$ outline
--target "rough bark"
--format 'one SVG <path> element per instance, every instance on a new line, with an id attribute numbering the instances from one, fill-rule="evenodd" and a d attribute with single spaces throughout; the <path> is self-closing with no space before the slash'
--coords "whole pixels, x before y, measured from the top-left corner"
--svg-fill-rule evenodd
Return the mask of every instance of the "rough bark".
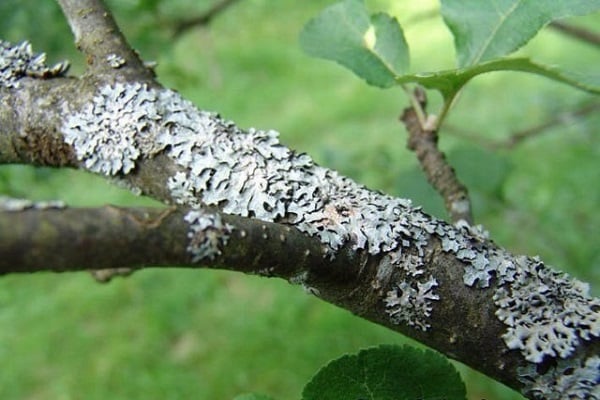
<path id="1" fill-rule="evenodd" d="M 465 224 L 456 226 L 431 217 L 407 201 L 374 192 L 280 145 L 275 131 L 243 130 L 216 115 L 199 110 L 174 92 L 161 87 L 127 45 L 100 1 L 60 1 L 79 45 L 89 61 L 88 70 L 82 78 L 63 78 L 64 68 L 43 66 L 34 55 L 3 42 L 0 50 L 7 61 L 0 71 L 0 163 L 20 163 L 85 169 L 119 181 L 134 190 L 174 206 L 167 209 L 73 209 L 57 204 L 40 204 L 4 199 L 0 202 L 0 273 L 158 266 L 214 267 L 283 278 L 306 287 L 312 294 L 374 322 L 414 338 L 534 398 L 597 398 L 600 375 L 600 300 L 588 295 L 586 285 L 548 268 L 540 259 L 515 255 L 495 245 L 484 233 Z"/>

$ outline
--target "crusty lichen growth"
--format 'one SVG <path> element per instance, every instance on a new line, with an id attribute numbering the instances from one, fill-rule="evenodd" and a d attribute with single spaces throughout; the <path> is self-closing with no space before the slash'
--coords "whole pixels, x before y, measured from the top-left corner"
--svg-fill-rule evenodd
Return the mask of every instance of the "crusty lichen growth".
<path id="1" fill-rule="evenodd" d="M 66 207 L 65 203 L 61 201 L 57 200 L 45 201 L 39 201 L 35 202 L 31 200 L 27 199 L 15 198 L 4 196 L 0 196 L 0 211 L 12 212 L 16 212 L 25 210 L 30 209 L 36 209 L 40 210 L 49 209 L 61 209 Z"/>
<path id="2" fill-rule="evenodd" d="M 465 262 L 463 281 L 469 287 L 487 288 L 494 286 L 493 300 L 497 308 L 496 315 L 508 328 L 502 336 L 508 348 L 520 350 L 525 359 L 533 363 L 540 363 L 546 358 L 568 358 L 582 341 L 600 337 L 600 299 L 592 298 L 587 285 L 562 273 L 557 272 L 546 266 L 537 257 L 515 256 L 505 251 L 489 246 L 485 243 L 485 234 L 478 234 L 470 227 L 462 225 L 455 232 L 446 232 L 442 238 L 442 246 L 444 250 L 456 254 L 457 258 Z"/>
<path id="3" fill-rule="evenodd" d="M 17 88 L 19 85 L 19 80 L 24 77 L 45 78 L 49 78 L 63 75 L 68 70 L 69 66 L 68 62 L 62 62 L 50 67 L 45 64 L 46 56 L 44 53 L 34 54 L 30 42 L 25 41 L 18 45 L 14 45 L 6 41 L 0 40 L 0 87 Z"/>
<path id="4" fill-rule="evenodd" d="M 542 362 L 546 357 L 559 358 L 567 358 L 575 351 L 581 341 L 600 337 L 600 300 L 590 298 L 588 285 L 548 268 L 537 258 L 517 257 L 516 261 L 515 272 L 508 276 L 499 276 L 501 283 L 494 295 L 495 304 L 499 307 L 496 314 L 501 321 L 509 327 L 503 338 L 510 349 L 519 349 L 527 360 L 536 363 Z"/>
<path id="5" fill-rule="evenodd" d="M 85 167 L 90 171 L 107 175 L 126 174 L 134 169 L 136 160 L 143 156 L 149 157 L 163 149 L 156 146 L 155 134 L 152 130 L 157 128 L 157 121 L 161 118 L 156 107 L 157 101 L 157 93 L 138 83 L 130 84 L 117 83 L 113 86 L 105 86 L 100 89 L 91 102 L 82 107 L 82 109 L 67 115 L 64 121 L 62 130 L 65 138 L 65 142 L 73 146 L 77 159 L 83 162 Z"/>
<path id="6" fill-rule="evenodd" d="M 564 399 L 575 400 L 600 400 L 600 356 L 593 356 L 584 360 L 578 359 L 566 361 L 562 360 L 558 362 L 556 366 L 552 367 L 544 374 L 538 374 L 533 367 L 521 370 L 519 380 L 526 385 L 522 392 L 529 397 L 534 399 L 545 400 L 560 400 Z"/>
<path id="7" fill-rule="evenodd" d="M 108 54 L 110 55 L 106 56 L 106 61 L 111 68 L 117 69 L 125 65 L 126 64 L 126 60 L 122 57 L 116 54 Z"/>
<path id="8" fill-rule="evenodd" d="M 439 284 L 431 275 L 427 281 L 414 283 L 403 281 L 396 285 L 394 289 L 388 291 L 385 299 L 386 311 L 395 323 L 404 323 L 419 329 L 426 331 L 430 326 L 427 321 L 431 314 L 433 300 L 439 300 L 439 296 L 432 291 Z"/>
<path id="9" fill-rule="evenodd" d="M 185 215 L 184 220 L 191 226 L 188 234 L 189 242 L 187 250 L 192 256 L 192 262 L 196 262 L 212 260 L 216 257 L 222 254 L 221 247 L 227 244 L 230 233 L 234 230 L 232 225 L 224 223 L 218 214 L 208 213 L 202 210 L 192 210 Z"/>

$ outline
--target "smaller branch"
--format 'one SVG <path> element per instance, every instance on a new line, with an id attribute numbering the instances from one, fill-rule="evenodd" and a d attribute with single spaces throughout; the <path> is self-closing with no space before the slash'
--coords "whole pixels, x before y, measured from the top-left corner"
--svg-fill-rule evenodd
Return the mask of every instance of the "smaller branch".
<path id="1" fill-rule="evenodd" d="M 2 198 L 0 202 L 0 274 L 52 271 L 57 272 L 91 270 L 98 281 L 107 280 L 118 275 L 126 275 L 138 269 L 150 267 L 182 267 L 193 268 L 216 267 L 248 273 L 292 279 L 301 271 L 319 269 L 336 275 L 342 271 L 346 274 L 355 271 L 347 265 L 357 257 L 349 253 L 333 263 L 324 256 L 326 252 L 319 240 L 307 236 L 293 228 L 259 220 L 228 215 L 208 210 L 191 210 L 187 208 L 126 208 L 110 206 L 95 208 L 70 208 L 56 202 L 36 203 L 26 200 Z M 219 229 L 213 225 L 194 224 L 189 217 L 193 212 L 208 220 L 219 220 L 226 229 Z M 199 252 L 204 256 L 197 259 Z"/>
<path id="2" fill-rule="evenodd" d="M 477 142 L 486 147 L 492 150 L 507 149 L 513 149 L 525 141 L 540 135 L 557 126 L 569 123 L 576 119 L 584 117 L 600 110 L 600 103 L 596 102 L 592 102 L 572 111 L 556 114 L 539 124 L 510 134 L 506 139 L 498 140 L 488 140 L 473 132 L 467 132 L 451 125 L 446 125 L 446 130 L 450 133 L 468 140 Z"/>
<path id="3" fill-rule="evenodd" d="M 142 79 L 153 80 L 153 73 L 150 69 L 146 68 L 136 52 L 132 49 L 119 29 L 112 15 L 101 0 L 58 0 L 75 37 L 75 42 L 78 48 L 86 57 L 86 61 L 91 75 L 115 75 L 115 71 L 119 69 L 119 75 L 125 75 L 129 72 L 138 80 Z"/>
<path id="4" fill-rule="evenodd" d="M 583 117 L 595 111 L 600 110 L 600 103 L 595 102 L 586 105 L 576 110 L 569 112 L 560 113 L 552 117 L 538 125 L 516 132 L 509 136 L 509 138 L 500 145 L 509 149 L 512 149 L 525 140 L 536 136 L 558 125 L 562 125 L 572 121 L 574 119 Z"/>
<path id="5" fill-rule="evenodd" d="M 175 26 L 175 30 L 173 36 L 177 37 L 181 35 L 188 30 L 197 26 L 204 26 L 210 24 L 213 19 L 239 0 L 222 0 L 217 2 L 210 8 L 204 13 L 198 16 L 187 19 L 181 21 Z"/>
<path id="6" fill-rule="evenodd" d="M 559 32 L 587 43 L 595 46 L 600 47 L 600 34 L 597 33 L 578 26 L 559 21 L 554 21 L 548 25 L 549 27 Z"/>
<path id="7" fill-rule="evenodd" d="M 470 201 L 467 189 L 458 179 L 454 170 L 448 163 L 443 152 L 439 151 L 437 131 L 420 122 L 426 110 L 426 101 L 425 91 L 416 88 L 413 98 L 418 100 L 418 104 L 405 109 L 400 119 L 404 124 L 408 132 L 407 147 L 416 153 L 418 160 L 430 183 L 444 199 L 446 208 L 453 222 L 464 221 L 471 225 L 473 221 Z"/>

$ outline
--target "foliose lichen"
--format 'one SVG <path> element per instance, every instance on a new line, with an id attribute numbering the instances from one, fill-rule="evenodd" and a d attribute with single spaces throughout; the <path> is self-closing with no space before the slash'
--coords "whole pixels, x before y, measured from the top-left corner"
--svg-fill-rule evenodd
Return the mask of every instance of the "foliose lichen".
<path id="1" fill-rule="evenodd" d="M 158 127 L 157 122 L 162 118 L 156 109 L 157 95 L 155 90 L 150 90 L 144 85 L 137 83 L 129 84 L 117 83 L 113 86 L 103 86 L 94 97 L 91 103 L 85 105 L 79 111 L 67 113 L 62 129 L 66 143 L 72 145 L 78 160 L 82 161 L 85 167 L 90 171 L 107 175 L 125 174 L 134 169 L 136 160 L 142 156 L 149 157 L 163 149 L 156 146 L 154 129 Z"/>
<path id="2" fill-rule="evenodd" d="M 432 301 L 439 300 L 439 296 L 432 291 L 438 284 L 435 278 L 431 275 L 428 280 L 424 282 L 412 282 L 403 281 L 398 284 L 392 290 L 388 291 L 384 301 L 386 305 L 386 312 L 396 324 L 404 323 L 424 331 L 431 327 L 427 320 L 431 316 L 432 306 Z"/>
<path id="3" fill-rule="evenodd" d="M 196 263 L 201 261 L 212 260 L 216 257 L 222 254 L 221 247 L 227 244 L 230 234 L 233 230 L 233 226 L 229 224 L 224 223 L 219 215 L 214 213 L 208 213 L 202 210 L 191 210 L 185 215 L 184 220 L 191 226 L 188 235 L 189 241 L 187 250 L 192 256 L 192 262 Z"/>
<path id="4" fill-rule="evenodd" d="M 600 337 L 600 299 L 594 299 L 589 294 L 589 286 L 562 273 L 557 272 L 547 267 L 538 258 L 516 257 L 517 265 L 515 275 L 499 276 L 500 286 L 496 289 L 493 299 L 498 308 L 495 314 L 508 328 L 503 338 L 509 349 L 519 349 L 527 361 L 535 363 L 542 362 L 546 357 L 559 358 L 568 358 L 583 340 L 588 341 Z"/>
<path id="5" fill-rule="evenodd" d="M 0 40 L 0 85 L 9 88 L 18 88 L 20 79 L 24 77 L 43 78 L 49 78 L 63 75 L 69 69 L 69 63 L 65 61 L 50 67 L 46 65 L 46 55 L 43 53 L 34 54 L 30 42 L 25 41 L 19 44 L 14 45 L 6 41 Z"/>
<path id="6" fill-rule="evenodd" d="M 584 360 L 579 359 L 571 360 L 559 360 L 556 366 L 550 368 L 546 373 L 542 374 L 537 373 L 533 365 L 529 368 L 519 370 L 519 380 L 525 385 L 522 391 L 524 395 L 534 399 L 545 400 L 560 400 L 565 399 L 574 400 L 578 399 L 585 400 L 600 400 L 600 357 L 596 356 L 592 356 Z"/>

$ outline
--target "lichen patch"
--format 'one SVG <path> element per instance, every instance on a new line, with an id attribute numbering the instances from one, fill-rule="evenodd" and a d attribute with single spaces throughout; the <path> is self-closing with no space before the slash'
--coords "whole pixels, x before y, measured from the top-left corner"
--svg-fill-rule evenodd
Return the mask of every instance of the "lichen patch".
<path id="1" fill-rule="evenodd" d="M 64 75 L 69 67 L 69 62 L 62 62 L 50 67 L 46 65 L 46 55 L 43 53 L 34 53 L 30 43 L 26 41 L 16 45 L 14 45 L 6 41 L 0 40 L 0 86 L 11 88 L 18 88 L 20 79 L 24 77 L 45 78 L 49 78 Z"/>
<path id="2" fill-rule="evenodd" d="M 126 63 L 125 59 L 122 57 L 116 54 L 113 53 L 106 56 L 106 61 L 111 68 L 117 69 L 125 65 Z"/>
<path id="3" fill-rule="evenodd" d="M 403 323 L 407 324 L 423 331 L 427 331 L 430 326 L 427 319 L 431 316 L 432 308 L 432 301 L 439 301 L 439 296 L 433 292 L 434 288 L 438 286 L 436 279 L 430 275 L 428 280 L 424 282 L 412 282 L 403 281 L 396 285 L 397 286 L 388 292 L 384 301 L 386 305 L 386 312 L 394 322 L 398 324 Z"/>
<path id="4" fill-rule="evenodd" d="M 61 201 L 57 200 L 45 201 L 34 201 L 27 199 L 14 198 L 5 196 L 0 196 L 0 211 L 11 212 L 16 212 L 31 209 L 43 210 L 48 209 L 61 209 L 66 207 L 65 203 Z"/>
<path id="5" fill-rule="evenodd" d="M 185 215 L 184 220 L 189 224 L 190 228 L 188 234 L 189 241 L 187 251 L 191 254 L 193 263 L 204 261 L 213 260 L 218 256 L 222 254 L 222 246 L 226 245 L 229 239 L 229 236 L 233 230 L 233 226 L 223 222 L 220 216 L 214 213 L 208 213 L 202 210 L 191 210 Z"/>
<path id="6" fill-rule="evenodd" d="M 84 167 L 90 171 L 107 175 L 126 174 L 135 168 L 135 162 L 143 155 L 147 157 L 152 155 L 163 149 L 156 145 L 154 129 L 158 127 L 157 123 L 161 118 L 157 108 L 157 92 L 139 83 L 129 84 L 117 83 L 113 86 L 109 85 L 102 87 L 94 97 L 91 103 L 84 105 L 82 109 L 76 112 L 68 113 L 64 121 L 62 130 L 66 143 L 73 146 L 77 159 L 83 163 Z"/>
<path id="7" fill-rule="evenodd" d="M 541 375 L 536 372 L 534 367 L 520 370 L 519 380 L 526 385 L 522 391 L 526 396 L 533 399 L 546 400 L 578 399 L 583 400 L 600 400 L 600 357 L 596 356 L 592 356 L 584 360 L 578 358 L 574 360 L 560 360 L 555 367 L 551 367 L 546 373 Z"/>
<path id="8" fill-rule="evenodd" d="M 547 267 L 537 258 L 522 257 L 517 259 L 519 265 L 510 282 L 501 277 L 504 282 L 496 291 L 493 298 L 498 308 L 496 315 L 509 328 L 502 337 L 510 349 L 519 349 L 527 360 L 534 363 L 541 363 L 546 357 L 559 358 L 567 358 L 573 353 L 582 340 L 589 340 L 600 337 L 600 300 L 591 298 L 588 286 L 561 273 L 554 271 Z"/>

